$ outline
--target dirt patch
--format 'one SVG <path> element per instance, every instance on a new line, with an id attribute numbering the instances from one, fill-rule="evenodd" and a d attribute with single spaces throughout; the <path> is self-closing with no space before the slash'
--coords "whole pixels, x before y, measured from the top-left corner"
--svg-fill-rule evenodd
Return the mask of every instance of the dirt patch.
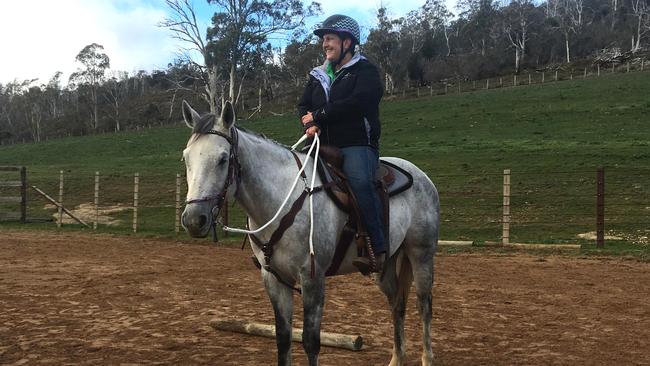
<path id="1" fill-rule="evenodd" d="M 213 330 L 208 322 L 215 318 L 238 318 L 272 324 L 273 314 L 256 270 L 249 261 L 249 250 L 131 237 L 84 234 L 8 231 L 0 230 L 0 364 L 99 365 L 129 364 L 198 365 L 275 365 L 275 345 L 274 340 Z M 612 259 L 584 259 L 552 256 L 538 257 L 525 254 L 448 254 L 437 257 L 434 294 L 433 343 L 438 365 L 619 365 L 650 364 L 650 308 L 646 302 L 650 295 L 650 263 Z M 321 365 L 385 365 L 390 360 L 392 329 L 386 301 L 369 279 L 354 275 L 328 280 L 323 330 L 363 335 L 367 346 L 361 353 L 323 347 Z M 410 365 L 420 365 L 420 328 L 413 293 L 408 304 L 406 330 Z M 294 344 L 294 364 L 306 365 L 300 344 Z M 295 295 L 295 327 L 301 325 L 301 300 Z"/>

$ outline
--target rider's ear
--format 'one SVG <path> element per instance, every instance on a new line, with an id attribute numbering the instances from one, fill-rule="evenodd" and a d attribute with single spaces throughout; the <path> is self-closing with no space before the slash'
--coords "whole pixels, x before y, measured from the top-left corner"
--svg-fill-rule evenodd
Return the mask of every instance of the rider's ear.
<path id="1" fill-rule="evenodd" d="M 183 99 L 182 106 L 182 114 L 185 122 L 187 126 L 191 129 L 193 129 L 197 121 L 199 120 L 200 116 L 189 104 L 189 103 L 184 100 Z"/>
<path id="2" fill-rule="evenodd" d="M 225 128 L 227 129 L 231 128 L 234 124 L 235 120 L 235 115 L 234 108 L 231 102 L 230 101 L 226 101 L 223 107 L 223 109 L 221 113 L 221 120 Z"/>

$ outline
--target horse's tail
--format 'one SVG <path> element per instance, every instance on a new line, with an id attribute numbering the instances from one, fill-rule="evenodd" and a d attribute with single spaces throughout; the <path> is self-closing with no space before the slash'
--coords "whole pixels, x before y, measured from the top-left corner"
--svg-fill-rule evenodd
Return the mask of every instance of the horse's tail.
<path id="1" fill-rule="evenodd" d="M 396 266 L 398 297 L 402 299 L 405 307 L 407 301 L 410 289 L 413 279 L 413 274 L 411 262 L 406 254 L 403 250 L 399 251 L 397 259 Z"/>

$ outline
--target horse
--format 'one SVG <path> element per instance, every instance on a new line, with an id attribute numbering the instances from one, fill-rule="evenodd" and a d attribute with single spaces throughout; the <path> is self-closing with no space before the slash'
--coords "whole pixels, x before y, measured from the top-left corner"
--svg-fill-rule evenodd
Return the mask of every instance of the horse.
<path id="1" fill-rule="evenodd" d="M 219 117 L 211 113 L 200 114 L 183 100 L 182 116 L 193 132 L 183 152 L 187 178 L 187 202 L 181 218 L 183 227 L 193 237 L 205 237 L 214 227 L 214 217 L 224 201 L 235 199 L 248 215 L 248 222 L 251 229 L 259 228 L 271 218 L 279 207 L 300 167 L 289 148 L 262 135 L 236 126 L 233 106 L 226 102 Z M 310 366 L 317 366 L 320 347 L 320 331 L 325 295 L 324 291 L 325 273 L 333 259 L 336 243 L 348 216 L 323 192 L 312 192 L 314 212 L 313 235 L 314 257 L 310 255 L 309 243 L 310 221 L 307 207 L 303 206 L 275 246 L 269 265 L 261 268 L 262 281 L 273 307 L 275 318 L 277 353 L 277 365 L 284 366 L 291 365 L 291 343 L 293 300 L 293 286 L 300 284 L 304 309 L 303 347 Z M 404 331 L 404 321 L 408 294 L 413 281 L 417 295 L 417 307 L 422 323 L 422 365 L 429 366 L 433 361 L 430 328 L 432 317 L 432 296 L 434 257 L 438 240 L 439 224 L 439 196 L 435 186 L 425 173 L 408 161 L 397 158 L 381 158 L 404 169 L 413 176 L 412 188 L 390 198 L 389 230 L 389 251 L 381 277 L 374 276 L 379 288 L 386 295 L 392 314 L 394 337 L 391 366 L 404 365 L 406 361 Z M 351 245 L 336 275 L 357 272 L 351 261 L 357 256 L 356 245 Z M 253 255 L 263 264 L 266 256 L 263 249 L 252 243 Z M 294 153 L 304 162 L 306 171 L 312 172 L 313 160 L 302 153 Z M 270 240 L 272 225 L 258 234 L 261 241 Z M 295 189 L 288 201 L 293 202 L 300 198 L 303 189 Z"/>

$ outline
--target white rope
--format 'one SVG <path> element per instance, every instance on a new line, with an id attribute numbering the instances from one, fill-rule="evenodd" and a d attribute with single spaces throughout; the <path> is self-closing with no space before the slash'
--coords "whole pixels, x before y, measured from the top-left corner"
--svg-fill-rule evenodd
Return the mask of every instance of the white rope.
<path id="1" fill-rule="evenodd" d="M 314 224 L 313 205 L 313 188 L 314 190 L 315 177 L 317 169 L 317 157 L 319 156 L 320 140 L 316 134 L 314 141 L 316 145 L 316 149 L 314 157 L 313 168 L 311 180 L 310 192 L 312 192 L 309 196 L 310 223 L 309 245 L 310 247 L 310 255 L 314 256 L 313 233 Z M 310 155 L 308 154 L 305 160 L 305 163 Z"/>
<path id="2" fill-rule="evenodd" d="M 266 228 L 278 218 L 281 212 L 286 205 L 291 195 L 295 189 L 296 185 L 307 165 L 307 162 L 314 148 L 316 147 L 316 154 L 314 157 L 314 168 L 312 176 L 311 188 L 313 189 L 315 180 L 316 162 L 318 156 L 320 145 L 318 134 L 316 134 L 303 163 L 294 180 L 292 185 L 283 202 L 278 209 L 273 217 L 264 225 L 254 230 L 249 230 L 237 228 L 233 228 L 223 225 L 222 229 L 229 232 L 247 234 L 255 234 L 260 232 Z M 313 210 L 311 202 L 311 194 L 310 197 L 310 216 L 311 220 L 310 241 L 310 249 L 312 255 L 313 253 L 313 244 L 312 240 L 313 230 Z M 300 138 L 298 142 L 292 146 L 292 151 L 303 141 L 307 138 L 306 134 Z"/>

